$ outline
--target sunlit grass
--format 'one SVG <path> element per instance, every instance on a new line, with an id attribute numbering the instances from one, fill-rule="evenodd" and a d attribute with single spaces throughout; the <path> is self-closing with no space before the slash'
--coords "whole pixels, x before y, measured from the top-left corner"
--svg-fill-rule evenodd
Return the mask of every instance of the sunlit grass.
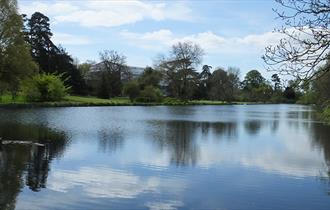
<path id="1" fill-rule="evenodd" d="M 23 96 L 19 96 L 14 99 L 9 95 L 3 95 L 1 98 L 0 104 L 6 105 L 15 104 L 19 104 L 17 105 L 24 104 L 28 105 L 30 104 L 34 105 L 47 106 L 55 106 L 53 107 L 60 106 L 106 106 L 129 105 L 146 105 L 144 106 L 153 105 L 167 105 L 171 106 L 182 105 L 215 105 L 238 104 L 243 104 L 235 102 L 231 103 L 223 101 L 199 100 L 195 100 L 185 101 L 173 98 L 164 98 L 163 102 L 151 103 L 132 102 L 126 97 L 119 97 L 108 99 L 103 99 L 95 97 L 89 96 L 76 96 L 70 95 L 66 96 L 63 100 L 54 102 L 41 102 L 33 103 L 27 102 Z"/>
<path id="2" fill-rule="evenodd" d="M 121 104 L 126 104 L 130 103 L 130 100 L 127 98 L 121 97 L 121 98 L 103 99 L 98 98 L 94 97 L 84 96 L 67 96 L 66 98 L 65 96 L 65 101 L 69 102 L 86 103 L 100 103 L 109 104 L 114 103 L 118 104 L 123 103 Z"/>
<path id="3" fill-rule="evenodd" d="M 5 94 L 7 95 L 3 95 L 1 96 L 0 94 L 0 103 L 5 104 L 20 103 L 24 103 L 26 102 L 23 96 L 20 96 L 20 95 L 13 99 L 11 95 L 9 95 Z"/>

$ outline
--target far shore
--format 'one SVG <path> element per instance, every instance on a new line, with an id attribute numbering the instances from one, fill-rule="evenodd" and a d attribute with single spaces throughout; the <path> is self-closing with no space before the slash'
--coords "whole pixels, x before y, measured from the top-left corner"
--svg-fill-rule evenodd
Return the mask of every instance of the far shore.
<path id="1" fill-rule="evenodd" d="M 27 102 L 23 99 L 19 97 L 15 100 L 11 100 L 11 98 L 7 97 L 3 97 L 0 103 L 0 108 L 23 108 L 46 107 L 78 107 L 101 106 L 178 106 L 201 105 L 240 105 L 263 104 L 270 104 L 272 103 L 258 102 L 228 102 L 222 101 L 200 100 L 182 101 L 174 99 L 169 100 L 165 100 L 162 102 L 152 102 L 148 103 L 136 102 L 132 102 L 127 98 L 100 99 L 95 97 L 75 96 L 67 96 L 64 100 L 60 101 L 52 102 Z"/>

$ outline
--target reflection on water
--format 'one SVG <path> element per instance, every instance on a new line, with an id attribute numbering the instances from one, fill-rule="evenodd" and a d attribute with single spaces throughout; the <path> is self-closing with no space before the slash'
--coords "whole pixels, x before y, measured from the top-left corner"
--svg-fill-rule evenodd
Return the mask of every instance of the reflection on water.
<path id="1" fill-rule="evenodd" d="M 107 107 L 61 108 L 14 110 L 0 110 L 0 137 L 6 139 L 25 140 L 43 143 L 46 147 L 40 147 L 29 145 L 1 145 L 0 150 L 0 209 L 110 209 L 127 209 L 133 207 L 137 209 L 167 209 L 186 208 L 209 209 L 330 209 L 330 127 L 314 120 L 312 107 L 293 105 L 252 105 L 248 106 L 127 107 Z"/>
<path id="2" fill-rule="evenodd" d="M 122 148 L 125 139 L 124 138 L 124 131 L 119 128 L 110 128 L 109 130 L 103 129 L 98 132 L 99 146 L 99 150 L 103 152 L 110 152 L 108 153 L 115 152 L 117 149 Z"/>
<path id="3" fill-rule="evenodd" d="M 0 209 L 14 209 L 17 196 L 24 185 L 28 186 L 33 191 L 40 191 L 40 189 L 46 187 L 48 173 L 50 169 L 50 162 L 57 157 L 63 152 L 66 142 L 66 137 L 64 133 L 59 133 L 42 126 L 30 125 L 26 125 L 18 123 L 11 123 L 1 124 L 0 122 L 0 137 L 7 140 L 31 140 L 45 144 L 45 146 L 43 147 L 32 145 L 1 145 L 0 150 Z"/>
<path id="4" fill-rule="evenodd" d="M 198 140 L 202 139 L 206 140 L 211 137 L 213 139 L 217 141 L 226 140 L 233 140 L 237 134 L 237 130 L 236 124 L 231 122 L 227 123 L 217 122 L 205 122 L 183 121 L 152 121 L 152 132 L 153 140 L 161 150 L 170 153 L 171 158 L 170 159 L 171 164 L 179 166 L 195 165 L 197 161 L 200 157 L 199 144 Z"/>

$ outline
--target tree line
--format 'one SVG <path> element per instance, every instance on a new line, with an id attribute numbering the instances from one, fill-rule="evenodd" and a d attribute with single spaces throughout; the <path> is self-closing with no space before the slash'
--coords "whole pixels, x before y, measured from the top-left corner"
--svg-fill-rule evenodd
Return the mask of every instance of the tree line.
<path id="1" fill-rule="evenodd" d="M 161 56 L 153 68 L 147 67 L 139 79 L 130 82 L 124 87 L 125 93 L 129 95 L 132 100 L 147 101 L 153 100 L 145 97 L 145 91 L 147 87 L 151 96 L 162 91 L 167 96 L 183 100 L 213 100 L 230 102 L 235 101 L 270 102 L 278 103 L 281 102 L 295 102 L 303 93 L 301 88 L 294 86 L 294 80 L 286 84 L 280 78 L 278 74 L 273 74 L 270 81 L 266 80 L 258 70 L 252 70 L 247 73 L 242 81 L 240 79 L 240 69 L 233 67 L 226 69 L 218 67 L 213 70 L 211 66 L 207 65 L 203 65 L 201 69 L 198 69 L 204 53 L 199 45 L 189 42 L 180 42 L 173 45 L 167 56 Z M 141 91 L 144 91 L 142 96 L 140 95 Z M 154 100 L 160 100 L 157 96 Z"/>
<path id="2" fill-rule="evenodd" d="M 1 0 L 0 5 L 0 96 L 8 92 L 15 98 L 20 92 L 28 99 L 32 101 L 59 100 L 67 93 L 78 95 L 95 95 L 101 98 L 111 98 L 121 96 L 128 96 L 132 101 L 151 102 L 159 102 L 165 97 L 170 97 L 185 101 L 190 100 L 245 101 L 262 102 L 295 102 L 299 100 L 305 103 L 318 103 L 322 99 L 323 103 L 329 100 L 327 87 L 329 83 L 328 76 L 329 62 L 318 66 L 304 65 L 311 68 L 313 77 L 303 78 L 297 75 L 299 70 L 293 70 L 293 64 L 299 60 L 292 60 L 301 55 L 292 49 L 291 57 L 289 53 L 290 40 L 283 41 L 277 46 L 267 48 L 264 58 L 267 64 L 280 65 L 269 81 L 257 70 L 251 70 L 240 81 L 240 69 L 233 67 L 225 68 L 202 65 L 204 50 L 198 45 L 191 42 L 180 42 L 172 46 L 167 54 L 160 56 L 153 67 L 146 67 L 140 78 L 134 78 L 127 65 L 125 56 L 113 50 L 106 50 L 100 53 L 100 69 L 96 87 L 92 87 L 84 80 L 92 74 L 91 69 L 97 63 L 90 61 L 79 65 L 63 47 L 55 45 L 51 39 L 53 35 L 50 28 L 49 18 L 40 12 L 36 12 L 29 17 L 25 15 L 18 15 L 16 0 Z M 290 82 L 285 82 L 279 77 L 285 70 L 295 77 Z M 324 53 L 329 45 L 327 40 L 322 41 L 316 38 L 322 33 L 315 29 L 315 40 L 323 43 Z M 320 6 L 325 7 L 318 1 L 311 1 L 311 6 Z M 287 6 L 291 1 L 277 0 L 282 5 Z M 299 6 L 297 14 L 309 10 Z M 299 39 L 283 29 L 282 33 L 286 33 L 291 38 Z M 310 51 L 312 42 L 308 42 L 309 46 L 299 45 Z M 282 13 L 277 13 L 284 19 L 289 18 Z M 325 20 L 323 16 L 314 22 Z M 324 58 L 323 52 L 323 61 L 329 60 L 329 56 Z M 313 57 L 304 58 L 309 62 Z M 311 23 L 303 19 L 302 23 Z M 308 43 L 305 39 L 300 43 Z M 286 63 L 291 58 L 291 63 Z"/>
<path id="3" fill-rule="evenodd" d="M 2 0 L 0 3 L 0 86 L 0 96 L 9 91 L 13 98 L 17 97 L 19 92 L 27 92 L 33 98 L 46 98 L 41 96 L 48 98 L 52 95 L 57 94 L 63 95 L 69 88 L 71 93 L 76 94 L 85 94 L 86 87 L 82 75 L 79 71 L 72 58 L 61 46 L 57 46 L 51 41 L 52 34 L 50 29 L 49 18 L 41 13 L 37 12 L 30 17 L 18 14 L 16 0 Z"/>

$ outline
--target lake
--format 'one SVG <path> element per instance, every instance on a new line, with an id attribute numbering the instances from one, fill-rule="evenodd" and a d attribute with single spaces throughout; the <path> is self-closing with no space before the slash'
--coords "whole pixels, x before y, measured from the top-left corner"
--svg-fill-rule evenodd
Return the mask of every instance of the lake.
<path id="1" fill-rule="evenodd" d="M 44 147 L 33 145 L 2 145 L 0 149 L 0 209 L 193 209 L 330 209 L 330 127 L 315 120 L 312 107 L 297 105 L 226 105 L 222 106 L 208 106 L 94 107 L 17 109 L 0 109 L 0 136 L 4 139 L 31 140 L 43 143 Z"/>

